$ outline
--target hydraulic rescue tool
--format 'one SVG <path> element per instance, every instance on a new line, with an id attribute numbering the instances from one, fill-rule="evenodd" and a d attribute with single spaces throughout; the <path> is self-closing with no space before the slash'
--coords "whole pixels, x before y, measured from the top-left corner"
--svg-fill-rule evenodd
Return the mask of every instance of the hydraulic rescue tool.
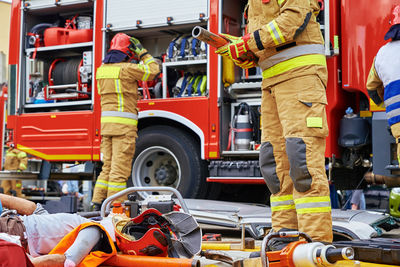
<path id="1" fill-rule="evenodd" d="M 319 242 L 312 242 L 312 239 L 307 234 L 296 231 L 289 231 L 285 232 L 273 232 L 264 237 L 261 248 L 261 252 L 266 251 L 266 253 L 260 253 L 261 258 L 252 258 L 234 262 L 234 266 L 253 266 L 261 261 L 261 266 L 266 267 L 310 267 L 329 266 L 333 265 L 340 260 L 350 260 L 354 258 L 354 250 L 350 247 L 337 248 L 331 245 L 325 245 Z M 278 238 L 282 239 L 287 238 L 298 238 L 299 236 L 306 240 L 295 241 L 290 243 L 280 251 L 268 251 L 267 244 L 274 238 Z"/>

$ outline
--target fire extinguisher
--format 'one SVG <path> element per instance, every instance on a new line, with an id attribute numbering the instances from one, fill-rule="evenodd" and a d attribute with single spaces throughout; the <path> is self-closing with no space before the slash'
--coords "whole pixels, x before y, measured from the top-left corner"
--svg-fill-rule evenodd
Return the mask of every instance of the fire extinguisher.
<path id="1" fill-rule="evenodd" d="M 258 131 L 258 122 L 256 113 L 253 110 L 247 103 L 243 102 L 239 106 L 236 113 L 233 117 L 231 123 L 231 127 L 229 135 L 229 140 L 227 150 L 250 150 L 250 142 L 256 138 Z"/>

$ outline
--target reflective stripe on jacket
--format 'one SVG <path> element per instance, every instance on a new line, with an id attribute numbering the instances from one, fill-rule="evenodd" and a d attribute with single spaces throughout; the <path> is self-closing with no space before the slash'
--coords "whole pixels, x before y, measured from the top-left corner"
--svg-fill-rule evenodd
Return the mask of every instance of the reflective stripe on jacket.
<path id="1" fill-rule="evenodd" d="M 295 75 L 291 73 L 291 77 L 301 76 L 309 74 L 314 74 L 318 71 L 326 72 L 326 60 L 324 54 L 323 40 L 319 24 L 316 20 L 316 16 L 319 12 L 318 0 L 272 0 L 268 1 L 254 0 L 249 0 L 248 15 L 248 29 L 251 34 L 249 42 L 250 50 L 254 52 L 259 59 L 258 63 L 263 71 L 263 78 L 266 79 L 272 78 L 296 69 L 313 65 L 319 67 L 316 69 L 307 69 Z M 325 84 L 326 79 L 325 74 L 321 73 L 321 78 Z"/>

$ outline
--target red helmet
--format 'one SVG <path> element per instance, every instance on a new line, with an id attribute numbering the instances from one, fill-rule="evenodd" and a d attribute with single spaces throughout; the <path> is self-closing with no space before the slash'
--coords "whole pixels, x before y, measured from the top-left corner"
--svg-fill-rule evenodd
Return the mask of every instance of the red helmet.
<path id="1" fill-rule="evenodd" d="M 129 48 L 130 44 L 131 46 L 130 38 L 131 37 L 124 33 L 119 33 L 115 35 L 111 41 L 110 47 L 109 51 L 113 50 L 117 50 L 122 52 L 131 58 L 134 56 L 134 55 L 130 49 Z"/>
<path id="2" fill-rule="evenodd" d="M 399 24 L 400 24 L 400 5 L 397 5 L 393 10 L 392 15 L 394 16 L 392 21 L 392 25 Z"/>
<path id="3" fill-rule="evenodd" d="M 126 217 L 122 219 L 118 216 L 113 217 L 115 232 L 115 236 L 118 247 L 122 253 L 130 255 L 153 256 L 167 256 L 168 252 L 168 241 L 169 235 L 174 235 L 167 221 L 157 209 L 148 209 L 138 216 L 132 219 Z"/>

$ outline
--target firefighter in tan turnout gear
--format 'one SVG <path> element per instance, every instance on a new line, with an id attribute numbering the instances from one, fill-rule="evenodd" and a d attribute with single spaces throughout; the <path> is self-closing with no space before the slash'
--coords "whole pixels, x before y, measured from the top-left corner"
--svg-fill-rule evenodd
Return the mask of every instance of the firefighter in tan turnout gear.
<path id="1" fill-rule="evenodd" d="M 125 189 L 126 183 L 131 171 L 131 164 L 135 150 L 135 144 L 137 136 L 138 110 L 137 111 L 138 89 L 137 80 L 145 81 L 154 79 L 160 71 L 159 66 L 152 57 L 136 38 L 127 35 L 123 33 L 117 33 L 111 41 L 110 49 L 96 73 L 96 78 L 98 86 L 98 90 L 101 97 L 101 106 L 102 110 L 101 119 L 101 133 L 102 137 L 101 152 L 103 155 L 103 167 L 95 185 L 92 202 L 95 210 L 99 209 L 103 200 L 108 197 Z M 139 57 L 141 63 L 137 64 L 128 62 L 135 56 Z"/>
<path id="2" fill-rule="evenodd" d="M 331 207 L 328 181 L 325 171 L 325 138 L 329 135 L 325 110 L 327 102 L 326 94 L 327 72 L 322 35 L 316 19 L 319 9 L 318 0 L 249 0 L 247 9 L 248 25 L 248 34 L 239 38 L 226 35 L 232 42 L 216 50 L 221 55 L 230 57 L 239 66 L 245 68 L 252 67 L 256 64 L 239 58 L 245 53 L 251 50 L 258 58 L 258 65 L 262 70 L 262 102 L 261 106 L 262 120 L 262 143 L 260 153 L 260 166 L 262 174 L 271 193 L 272 226 L 274 231 L 287 230 L 296 230 L 304 232 L 311 236 L 314 241 L 332 242 L 333 235 L 332 228 Z M 284 244 L 280 247 L 270 243 L 270 249 L 280 249 Z"/>
<path id="3" fill-rule="evenodd" d="M 4 164 L 4 170 L 17 171 L 23 171 L 27 169 L 28 158 L 26 153 L 15 148 L 11 146 L 7 151 Z M 22 190 L 22 180 L 4 180 L 1 182 L 1 186 L 3 189 L 5 194 L 13 195 L 14 191 L 17 197 L 23 197 Z"/>

